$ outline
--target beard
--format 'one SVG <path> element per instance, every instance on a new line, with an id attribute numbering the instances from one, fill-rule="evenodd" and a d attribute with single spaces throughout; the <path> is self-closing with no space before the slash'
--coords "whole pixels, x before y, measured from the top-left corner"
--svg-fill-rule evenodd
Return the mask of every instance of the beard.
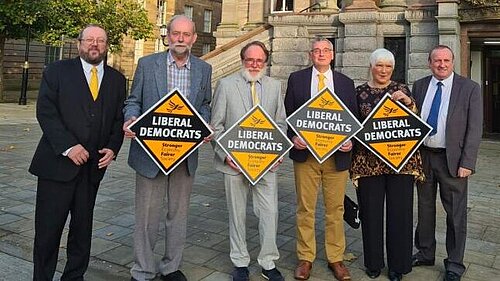
<path id="1" fill-rule="evenodd" d="M 169 47 L 169 52 L 170 50 L 173 54 L 174 55 L 178 57 L 183 57 L 189 54 L 191 50 L 191 46 L 187 45 L 175 44 L 171 44 Z"/>
<path id="2" fill-rule="evenodd" d="M 241 71 L 243 76 L 244 76 L 247 81 L 253 82 L 257 81 L 263 77 L 266 69 L 266 67 L 264 67 L 256 74 L 254 74 L 250 73 L 250 71 L 244 67 L 243 67 Z"/>
<path id="3" fill-rule="evenodd" d="M 107 50 L 101 53 L 98 49 L 91 49 L 87 51 L 80 49 L 79 52 L 79 56 L 85 61 L 90 64 L 95 65 L 96 65 L 102 62 L 106 56 L 107 52 Z M 91 51 L 95 51 L 95 50 L 99 53 L 96 55 L 90 53 Z"/>

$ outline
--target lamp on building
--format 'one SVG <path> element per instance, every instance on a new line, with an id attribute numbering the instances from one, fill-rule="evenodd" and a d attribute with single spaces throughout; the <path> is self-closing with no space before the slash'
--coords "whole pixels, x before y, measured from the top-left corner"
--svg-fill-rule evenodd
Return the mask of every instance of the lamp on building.
<path id="1" fill-rule="evenodd" d="M 28 25 L 27 29 L 27 33 L 25 51 L 25 61 L 23 67 L 22 80 L 21 91 L 19 100 L 18 104 L 21 105 L 26 105 L 27 103 L 27 92 L 28 82 L 29 64 L 29 60 L 28 62 L 29 57 L 30 37 L 30 28 Z"/>
<path id="2" fill-rule="evenodd" d="M 160 35 L 162 39 L 162 42 L 165 47 L 167 47 L 170 45 L 167 43 L 165 43 L 165 38 L 166 38 L 168 33 L 167 26 L 164 24 L 160 26 Z"/>

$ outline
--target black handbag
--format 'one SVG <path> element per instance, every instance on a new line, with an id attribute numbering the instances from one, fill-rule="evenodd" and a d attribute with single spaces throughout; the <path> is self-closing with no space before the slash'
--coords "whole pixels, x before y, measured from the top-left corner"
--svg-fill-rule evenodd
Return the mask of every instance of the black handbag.
<path id="1" fill-rule="evenodd" d="M 346 195 L 345 194 L 344 201 L 344 213 L 343 217 L 344 221 L 354 229 L 358 229 L 360 227 L 359 210 L 359 205 Z"/>

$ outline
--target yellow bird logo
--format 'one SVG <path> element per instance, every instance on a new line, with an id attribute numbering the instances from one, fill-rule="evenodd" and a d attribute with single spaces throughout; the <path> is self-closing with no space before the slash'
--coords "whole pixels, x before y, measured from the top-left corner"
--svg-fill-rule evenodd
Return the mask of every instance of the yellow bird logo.
<path id="1" fill-rule="evenodd" d="M 176 110 L 182 110 L 184 106 L 179 104 L 174 103 L 176 102 L 170 101 L 168 103 L 167 113 L 168 112 L 170 113 Z"/>
<path id="2" fill-rule="evenodd" d="M 251 118 L 252 122 L 251 120 L 250 124 L 252 127 L 256 127 L 258 125 L 264 124 L 265 120 L 258 118 L 254 116 L 252 116 Z"/>
<path id="3" fill-rule="evenodd" d="M 383 115 L 387 117 L 388 116 L 391 114 L 396 113 L 398 110 L 398 108 L 394 108 L 386 106 L 384 106 L 383 109 L 385 113 Z"/>
<path id="4" fill-rule="evenodd" d="M 334 101 L 326 99 L 323 97 L 321 97 L 320 106 L 320 107 L 325 108 L 323 107 L 329 106 L 334 104 Z"/>

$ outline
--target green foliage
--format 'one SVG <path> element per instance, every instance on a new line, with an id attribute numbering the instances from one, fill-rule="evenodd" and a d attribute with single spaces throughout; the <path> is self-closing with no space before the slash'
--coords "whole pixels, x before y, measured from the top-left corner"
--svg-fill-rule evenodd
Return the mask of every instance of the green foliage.
<path id="1" fill-rule="evenodd" d="M 0 6 L 0 37 L 11 39 L 18 39 L 26 37 L 26 26 L 32 26 L 32 29 L 37 30 L 43 27 L 41 19 L 47 3 L 47 0 L 21 0 L 23 1 L 15 0 L 3 0 Z M 35 35 L 37 33 L 32 31 Z"/>
<path id="2" fill-rule="evenodd" d="M 58 45 L 62 44 L 61 38 L 76 38 L 80 30 L 89 23 L 101 24 L 108 32 L 111 52 L 119 50 L 124 35 L 129 35 L 134 39 L 145 39 L 152 38 L 153 25 L 148 22 L 147 13 L 136 0 L 4 0 L 0 7 L 0 36 L 9 39 L 18 39 L 26 37 L 26 30 L 29 25 L 33 37 L 47 44 Z"/>
<path id="3" fill-rule="evenodd" d="M 500 4 L 500 0 L 462 0 L 462 1 L 472 5 L 475 6 L 489 6 L 497 4 L 497 5 Z"/>

